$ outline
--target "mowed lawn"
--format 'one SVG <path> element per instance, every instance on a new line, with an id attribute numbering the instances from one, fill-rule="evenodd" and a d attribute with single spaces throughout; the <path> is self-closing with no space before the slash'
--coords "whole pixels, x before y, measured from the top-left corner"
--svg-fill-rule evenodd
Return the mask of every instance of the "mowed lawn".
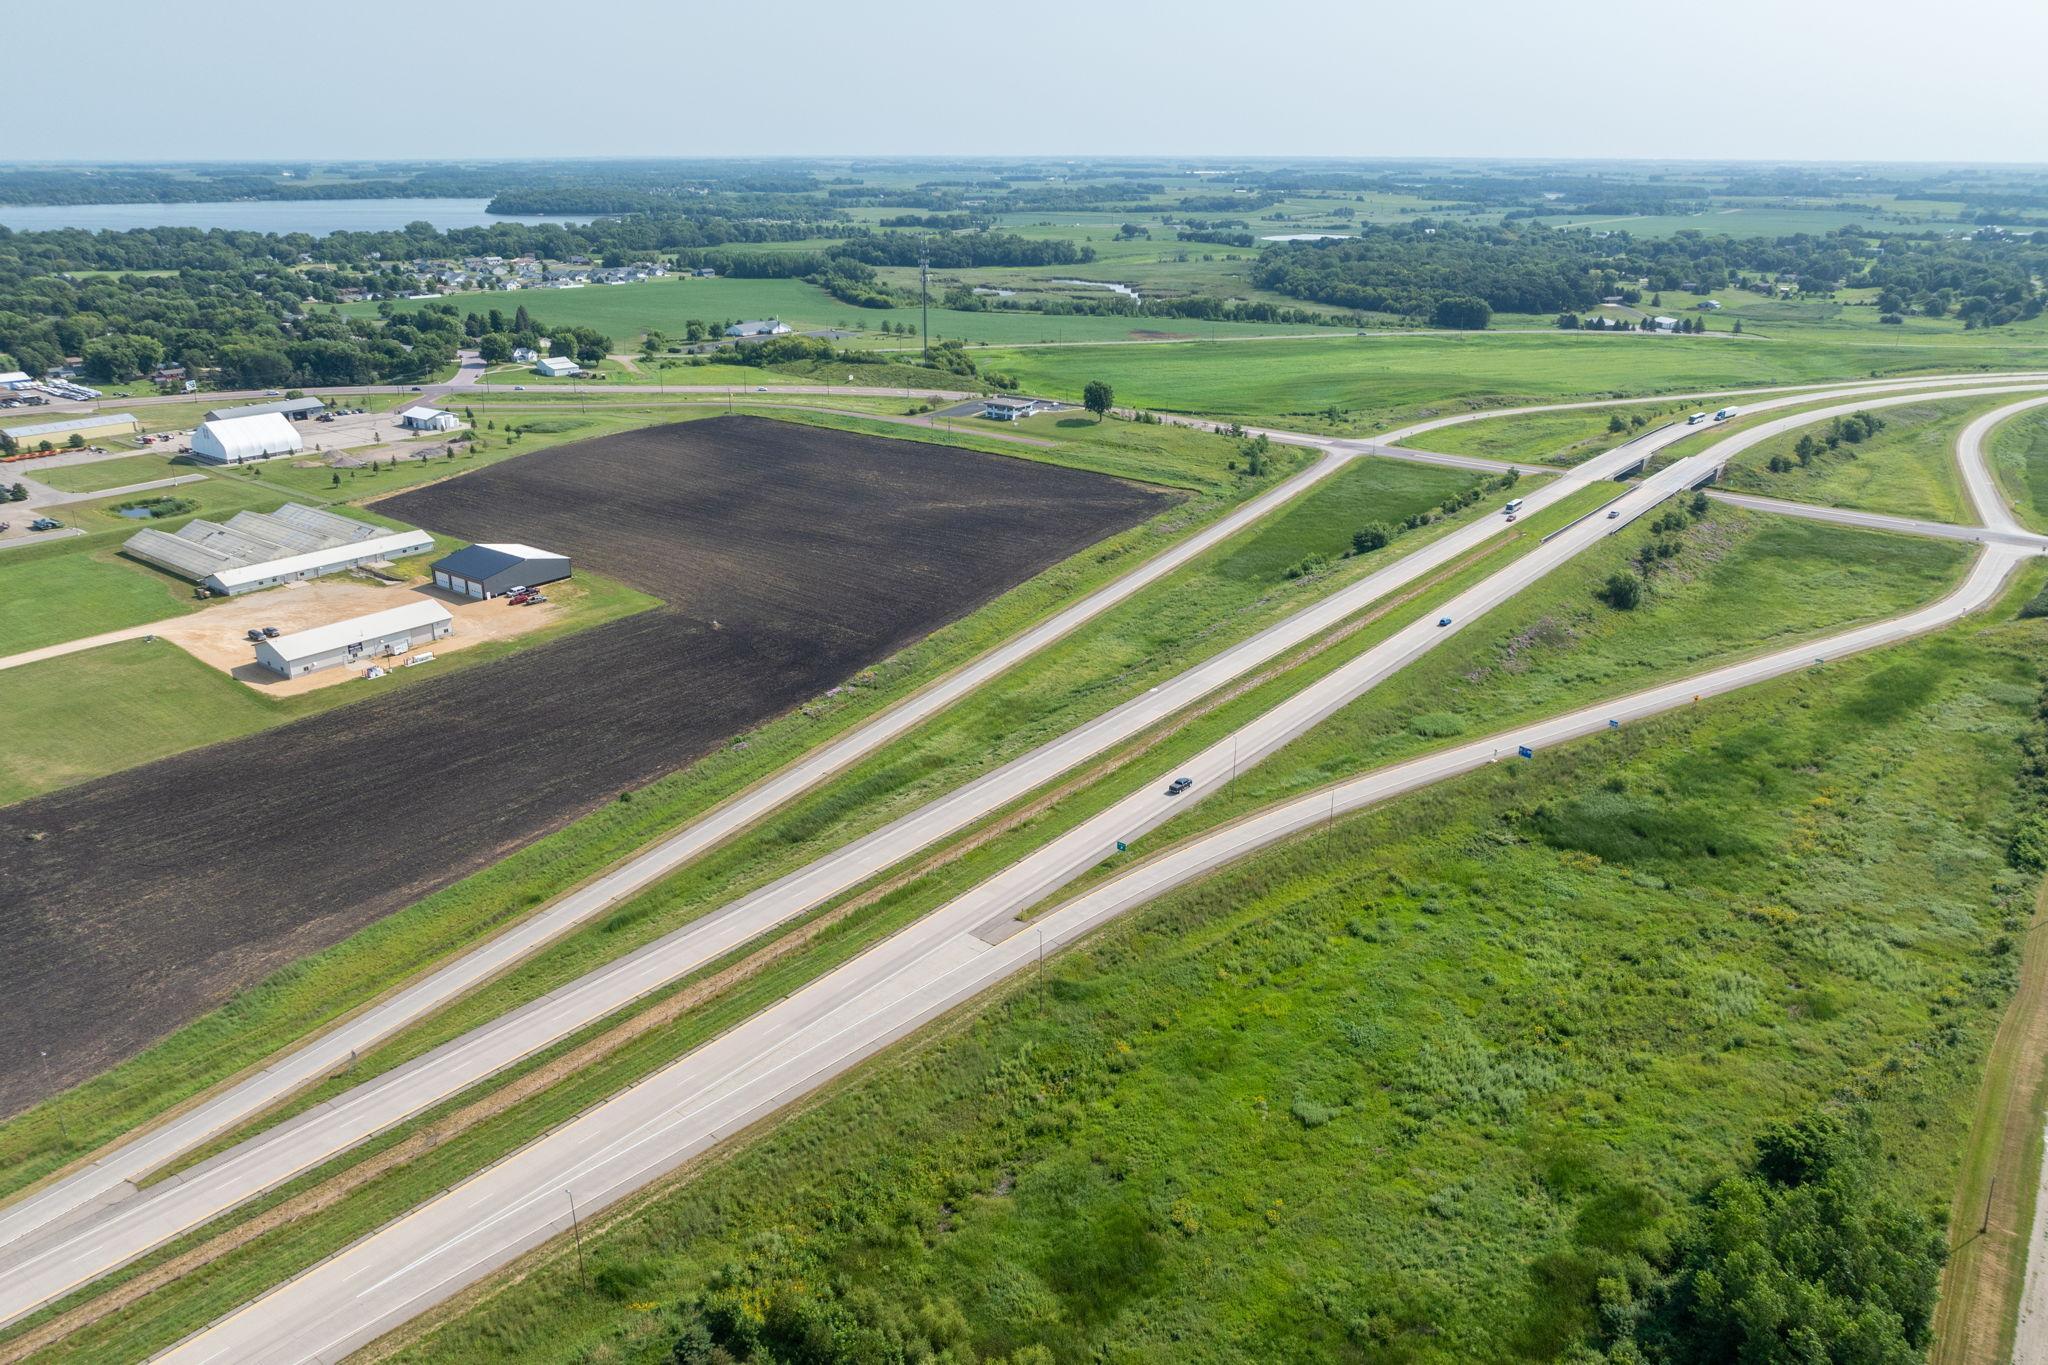
<path id="1" fill-rule="evenodd" d="M 275 724 L 291 713 L 167 641 L 131 640 L 0 672 L 0 722 L 5 724 L 6 742 L 0 745 L 0 806 L 106 772 L 111 753 L 121 765 L 145 763 L 200 743 L 232 738 Z M 164 819 L 182 818 L 167 810 Z"/>
<path id="2" fill-rule="evenodd" d="M 40 482 L 64 492 L 92 492 L 184 475 L 204 472 L 191 464 L 177 465 L 170 454 L 142 454 L 111 459 L 85 464 L 52 468 L 33 475 Z"/>
<path id="3" fill-rule="evenodd" d="M 1808 464 L 1772 471 L 1771 459 L 1796 460 L 1796 446 L 1804 434 L 1821 442 L 1832 426 L 1825 421 L 1766 440 L 1737 454 L 1718 483 L 1725 488 L 1806 502 L 1952 522 L 1974 521 L 1955 461 L 1954 442 L 1962 427 L 1974 416 L 2014 401 L 2010 394 L 1991 398 L 1910 404 L 1871 411 L 1886 425 L 1861 443 L 1840 442 L 1835 449 L 1817 452 Z"/>
<path id="4" fill-rule="evenodd" d="M 93 551 L 55 554 L 13 550 L 9 555 L 30 557 L 18 560 L 0 556 L 0 639 L 1 656 L 184 614 L 199 606 L 189 587 L 154 571 L 115 558 L 117 546 Z"/>
<path id="5" fill-rule="evenodd" d="M 2048 530 L 2048 408 L 2037 408 L 2010 418 L 1996 429 L 1988 446 L 1991 466 L 2004 497 L 2020 522 L 2036 531 Z"/>

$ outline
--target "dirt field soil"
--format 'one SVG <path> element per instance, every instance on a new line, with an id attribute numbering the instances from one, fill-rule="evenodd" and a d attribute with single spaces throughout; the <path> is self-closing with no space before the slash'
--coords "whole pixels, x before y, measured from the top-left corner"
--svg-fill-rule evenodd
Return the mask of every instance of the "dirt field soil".
<path id="1" fill-rule="evenodd" d="M 684 423 L 559 447 L 385 500 L 380 512 L 462 538 L 535 543 L 659 595 L 670 605 L 432 682 L 251 737 L 188 753 L 0 810 L 0 1050 L 18 1058 L 48 1049 L 50 1081 L 68 1085 L 106 1068 L 257 980 L 556 829 L 614 795 L 688 763 L 731 736 L 801 703 L 1096 540 L 1164 507 L 1169 495 L 1103 477 L 1029 461 L 746 417 Z M 41 1067 L 0 1067 L 0 1114 L 13 1113 L 46 1091 Z"/>

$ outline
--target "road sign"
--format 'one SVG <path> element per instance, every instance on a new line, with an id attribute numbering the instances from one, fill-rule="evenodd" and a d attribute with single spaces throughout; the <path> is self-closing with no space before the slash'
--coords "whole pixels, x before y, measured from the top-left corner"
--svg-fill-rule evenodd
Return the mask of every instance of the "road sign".
<path id="1" fill-rule="evenodd" d="M 1524 759 L 1529 759 L 1533 758 L 1533 751 L 1528 745 L 1518 746 L 1517 755 Z"/>
<path id="2" fill-rule="evenodd" d="M 1128 846 L 1125 841 L 1119 840 L 1116 843 L 1116 848 L 1119 853 L 1127 851 Z"/>

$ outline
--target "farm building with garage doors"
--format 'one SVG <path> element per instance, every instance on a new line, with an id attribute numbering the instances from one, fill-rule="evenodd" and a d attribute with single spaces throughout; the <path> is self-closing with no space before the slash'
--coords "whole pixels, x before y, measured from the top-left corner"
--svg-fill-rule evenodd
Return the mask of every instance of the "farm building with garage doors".
<path id="1" fill-rule="evenodd" d="M 452 614 L 442 604 L 422 599 L 379 612 L 257 642 L 257 662 L 280 677 L 296 677 L 329 667 L 396 656 L 454 633 Z"/>
<path id="2" fill-rule="evenodd" d="M 293 423 L 280 413 L 267 412 L 251 416 L 204 421 L 193 434 L 190 444 L 192 454 L 202 461 L 215 464 L 236 464 L 298 453 L 304 448 L 300 436 Z"/>
<path id="3" fill-rule="evenodd" d="M 433 564 L 433 579 L 436 586 L 453 593 L 474 598 L 494 597 L 520 587 L 536 587 L 570 577 L 569 557 L 522 544 L 510 543 L 486 544 L 481 542 L 451 554 Z"/>

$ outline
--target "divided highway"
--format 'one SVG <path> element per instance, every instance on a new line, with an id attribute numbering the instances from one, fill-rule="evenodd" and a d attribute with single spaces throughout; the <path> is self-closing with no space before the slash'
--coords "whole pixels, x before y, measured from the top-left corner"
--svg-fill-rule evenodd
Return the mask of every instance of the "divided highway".
<path id="1" fill-rule="evenodd" d="M 1025 927 L 1017 917 L 1099 862 L 1113 844 L 1160 825 L 1180 807 L 1152 783 L 781 1003 L 236 1313 L 171 1353 L 177 1360 L 297 1360 L 358 1346 L 567 1226 L 570 1194 L 586 1215 L 649 1181 L 1031 961 L 1043 943 L 1053 946 L 1166 889 L 1324 817 L 1478 766 L 1512 744 L 1551 743 L 1728 690 L 1935 628 L 1991 601 L 2025 550 L 1998 544 L 1987 549 L 1962 587 L 1940 602 L 1889 621 L 1789 649 L 1370 774 L 1187 842 Z M 1439 628 L 1432 612 L 1182 766 L 1201 793 L 1228 781 L 1233 762 L 1253 761 L 1291 741 L 1459 628 L 1613 530 L 1702 479 L 1732 452 L 1805 423 L 1863 408 L 1915 401 L 1910 393 L 1765 423 L 1661 471 L 1616 501 L 1617 517 L 1582 520 L 1441 608 L 1453 625 Z M 1942 397 L 2015 391 L 2009 386 L 1955 390 Z"/>
<path id="2" fill-rule="evenodd" d="M 1504 527 L 1497 517 L 1473 523 L 1063 737 L 824 859 L 592 974 L 135 1198 L 129 1182 L 348 1060 L 350 1052 L 427 1013 L 535 947 L 643 887 L 858 757 L 1334 472 L 1359 444 L 1314 439 L 1334 456 L 1192 539 L 875 720 L 601 879 L 256 1076 L 11 1209 L 0 1220 L 0 1240 L 15 1242 L 0 1263 L 0 1321 L 8 1321 L 277 1184 L 844 891 L 1339 622 L 1362 606 L 1456 558 Z M 1270 742 L 1247 726 L 1241 761 L 1254 761 L 1433 645 L 1443 634 L 1418 622 L 1401 651 L 1382 644 L 1371 669 L 1345 669 L 1343 695 L 1304 722 L 1297 716 L 1271 723 Z M 1459 599 L 1454 627 L 1511 594 L 1591 539 L 1584 525 L 1474 590 L 1491 595 Z M 1574 469 L 1526 498 L 1531 512 L 1698 429 L 1666 428 Z M 1759 428 L 1664 472 L 1618 506 L 1641 507 L 1700 478 L 1733 449 L 1830 414 L 1804 414 Z M 1860 400 L 1856 408 L 1917 400 L 1919 388 L 1954 380 L 1915 380 L 1863 386 L 1854 392 L 1909 391 L 1891 400 Z M 1754 406 L 1752 411 L 1814 401 L 1803 392 Z M 2016 391 L 2009 383 L 1968 393 Z"/>

